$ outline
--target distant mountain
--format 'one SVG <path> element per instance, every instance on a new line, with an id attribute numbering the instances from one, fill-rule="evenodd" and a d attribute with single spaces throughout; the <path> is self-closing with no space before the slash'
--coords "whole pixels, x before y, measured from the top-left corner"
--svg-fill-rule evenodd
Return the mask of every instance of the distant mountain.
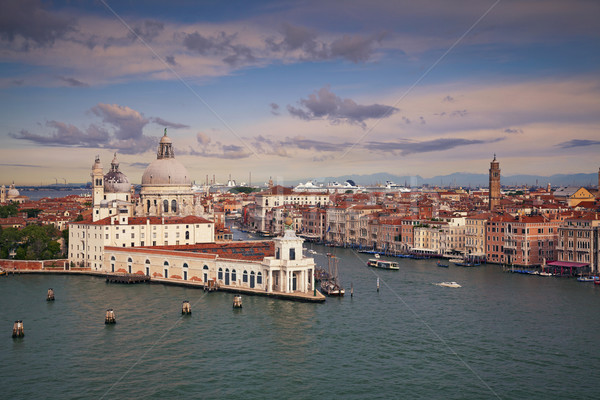
<path id="1" fill-rule="evenodd" d="M 481 174 L 465 173 L 459 172 L 446 175 L 435 176 L 430 178 L 424 178 L 418 175 L 414 176 L 404 176 L 381 172 L 372 174 L 360 175 L 346 175 L 334 177 L 327 177 L 309 178 L 302 180 L 287 181 L 283 183 L 288 186 L 293 186 L 314 179 L 321 183 L 327 183 L 336 181 L 342 183 L 349 179 L 362 186 L 369 186 L 377 184 L 385 184 L 386 181 L 391 181 L 397 184 L 419 187 L 426 184 L 431 186 L 450 187 L 488 187 L 489 183 L 489 178 L 487 174 Z M 521 175 L 501 176 L 501 184 L 504 186 L 536 186 L 544 187 L 549 183 L 553 186 L 577 186 L 596 187 L 598 183 L 598 174 L 594 173 L 586 174 L 582 173 L 576 174 L 556 174 L 551 176 L 529 175 Z"/>

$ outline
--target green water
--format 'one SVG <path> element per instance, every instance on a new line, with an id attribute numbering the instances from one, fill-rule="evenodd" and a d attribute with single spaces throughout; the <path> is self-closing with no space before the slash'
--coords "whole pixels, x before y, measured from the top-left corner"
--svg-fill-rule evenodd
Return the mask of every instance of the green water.
<path id="1" fill-rule="evenodd" d="M 280 398 L 309 399 L 319 398 L 502 399 L 598 399 L 597 377 L 600 366 L 600 351 L 596 345 L 600 336 L 600 287 L 570 280 L 503 273 L 497 266 L 437 268 L 433 260 L 399 260 L 400 271 L 375 270 L 365 266 L 367 256 L 347 250 L 317 247 L 316 262 L 326 265 L 325 251 L 335 251 L 340 259 L 340 276 L 348 294 L 343 298 L 330 298 L 323 304 L 306 304 L 255 296 L 243 296 L 243 310 L 232 309 L 232 293 L 205 293 L 201 290 L 149 284 L 129 285 L 107 284 L 101 277 L 26 275 L 0 278 L 0 375 L 2 379 L 2 399 L 220 398 L 251 399 Z M 20 319 L 24 322 L 25 338 L 11 339 L 13 321 Z M 114 308 L 118 324 L 106 327 L 103 319 L 107 308 Z M 181 302 L 188 299 L 192 306 L 192 316 L 181 317 Z M 435 286 L 440 281 L 456 281 L 463 286 L 457 289 Z M 56 302 L 45 302 L 47 288 L 55 289 Z M 354 288 L 354 298 L 349 297 L 350 283 Z M 380 280 L 380 292 L 376 290 L 377 276 Z"/>

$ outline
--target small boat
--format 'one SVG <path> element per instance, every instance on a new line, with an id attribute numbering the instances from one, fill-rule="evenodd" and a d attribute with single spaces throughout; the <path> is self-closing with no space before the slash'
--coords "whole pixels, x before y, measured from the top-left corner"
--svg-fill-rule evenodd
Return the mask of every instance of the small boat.
<path id="1" fill-rule="evenodd" d="M 7 274 L 6 270 L 4 270 L 1 266 L 0 269 L 0 276 L 6 275 Z"/>
<path id="2" fill-rule="evenodd" d="M 399 270 L 399 267 L 397 262 L 384 260 L 376 259 L 369 259 L 367 262 L 367 266 L 384 269 L 393 270 Z"/>
<path id="3" fill-rule="evenodd" d="M 600 285 L 600 280 L 597 280 L 595 281 L 594 282 L 595 285 Z"/>
<path id="4" fill-rule="evenodd" d="M 539 273 L 539 276 L 544 276 L 546 277 L 553 276 L 553 274 L 549 272 L 545 272 L 543 271 Z"/>
<path id="5" fill-rule="evenodd" d="M 589 276 L 585 277 L 581 277 L 577 278 L 577 281 L 582 282 L 595 282 L 599 280 L 600 280 L 600 277 L 596 276 Z"/>
<path id="6" fill-rule="evenodd" d="M 452 259 L 451 262 L 458 266 L 469 267 L 479 266 L 481 264 L 464 259 Z"/>
<path id="7" fill-rule="evenodd" d="M 450 266 L 448 264 L 444 264 L 439 261 L 437 261 L 436 264 L 438 267 L 447 268 Z"/>
<path id="8" fill-rule="evenodd" d="M 456 288 L 460 288 L 462 286 L 456 282 L 452 281 L 453 282 L 441 282 L 436 284 L 436 285 L 446 287 Z"/>

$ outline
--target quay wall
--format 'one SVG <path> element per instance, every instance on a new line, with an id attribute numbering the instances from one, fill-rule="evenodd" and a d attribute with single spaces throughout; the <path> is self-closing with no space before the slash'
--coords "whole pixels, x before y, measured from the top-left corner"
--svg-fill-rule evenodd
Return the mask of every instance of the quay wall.
<path id="1" fill-rule="evenodd" d="M 7 271 L 39 271 L 48 269 L 52 269 L 63 270 L 68 269 L 68 260 L 64 259 L 48 260 L 22 260 L 4 259 L 0 259 L 0 266 Z"/>

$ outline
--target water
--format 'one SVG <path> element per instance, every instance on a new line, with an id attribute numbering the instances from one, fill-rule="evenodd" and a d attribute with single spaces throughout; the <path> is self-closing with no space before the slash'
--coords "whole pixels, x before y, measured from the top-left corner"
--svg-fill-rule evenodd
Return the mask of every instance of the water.
<path id="1" fill-rule="evenodd" d="M 60 190 L 37 190 L 19 189 L 20 194 L 28 197 L 32 201 L 36 201 L 42 198 L 60 198 L 65 197 L 71 195 L 77 195 L 82 196 L 87 195 L 91 195 L 91 189 L 82 189 Z"/>
<path id="2" fill-rule="evenodd" d="M 597 372 L 600 367 L 599 332 L 600 287 L 568 280 L 503 273 L 498 266 L 437 268 L 433 260 L 399 260 L 400 271 L 375 270 L 364 266 L 367 256 L 347 250 L 315 246 L 317 263 L 326 265 L 325 251 L 334 251 L 340 259 L 340 275 L 345 288 L 354 287 L 354 297 L 330 298 L 323 304 L 309 304 L 243 295 L 243 310 L 232 310 L 233 295 L 172 286 L 106 284 L 102 278 L 82 276 L 12 276 L 0 278 L 0 375 L 2 379 L 2 398 L 76 399 L 81 398 L 218 398 L 249 399 L 280 398 L 308 399 L 321 398 L 380 399 L 399 398 L 422 399 L 533 399 L 598 398 Z M 10 337 L 14 320 L 23 319 L 26 337 L 14 340 Z M 106 308 L 115 308 L 117 325 L 103 325 Z M 190 300 L 193 315 L 181 317 L 181 301 Z M 440 281 L 458 281 L 463 287 L 457 289 L 435 286 Z M 45 302 L 47 288 L 55 289 L 56 302 Z M 375 291 L 377 276 L 381 284 L 380 292 Z"/>

